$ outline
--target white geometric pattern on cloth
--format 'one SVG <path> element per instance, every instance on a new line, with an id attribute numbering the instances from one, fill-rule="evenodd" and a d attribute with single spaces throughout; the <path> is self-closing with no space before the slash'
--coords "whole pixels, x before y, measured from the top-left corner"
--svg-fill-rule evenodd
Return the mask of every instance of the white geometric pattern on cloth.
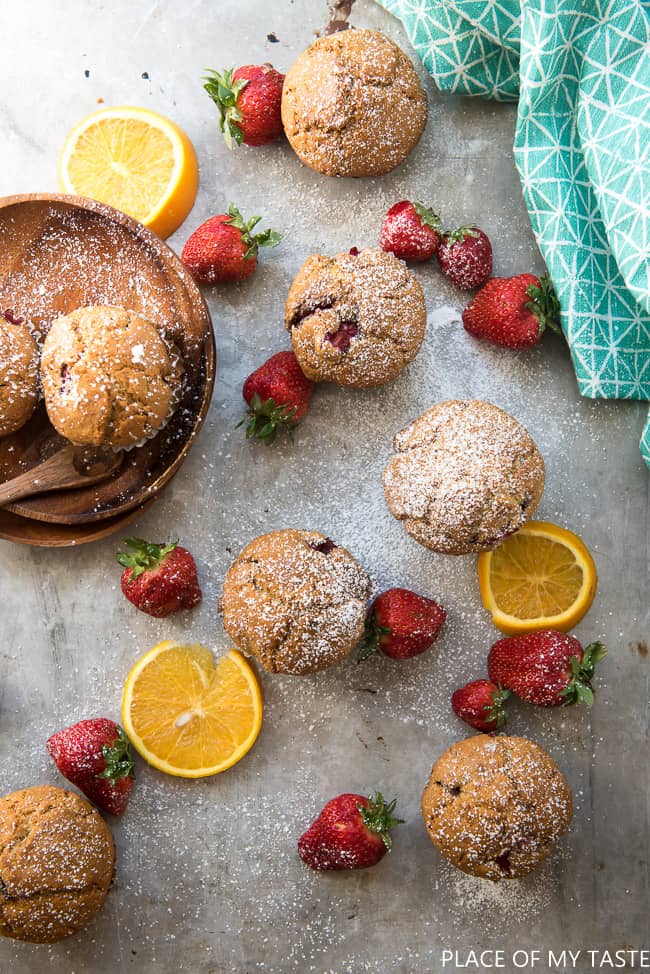
<path id="1" fill-rule="evenodd" d="M 650 398 L 650 0 L 474 0 L 377 0 L 402 19 L 416 51 L 442 90 L 519 102 L 514 151 L 532 226 L 560 299 L 562 319 L 581 393 L 591 398 Z M 650 418 L 640 447 L 650 467 Z"/>

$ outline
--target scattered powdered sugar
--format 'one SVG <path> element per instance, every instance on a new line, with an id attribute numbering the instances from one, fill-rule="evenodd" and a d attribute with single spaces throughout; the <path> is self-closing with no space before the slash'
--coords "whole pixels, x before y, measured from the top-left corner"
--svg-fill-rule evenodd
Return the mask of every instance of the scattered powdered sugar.
<path id="1" fill-rule="evenodd" d="M 258 658 L 264 667 L 274 672 L 304 674 L 327 668 L 345 657 L 357 644 L 363 632 L 367 602 L 370 592 L 370 580 L 366 572 L 346 551 L 331 540 L 315 532 L 285 530 L 264 535 L 248 544 L 229 570 L 224 582 L 223 609 L 225 628 L 237 646 L 245 652 Z"/>
<path id="2" fill-rule="evenodd" d="M 648 926 L 642 898 L 627 891 L 644 880 L 637 853 L 645 838 L 645 817 L 632 818 L 640 793 L 634 755 L 643 754 L 644 726 L 629 717 L 647 705 L 647 687 L 625 645 L 639 619 L 622 618 L 618 607 L 639 604 L 635 579 L 645 563 L 629 548 L 629 561 L 612 571 L 627 510 L 636 535 L 644 513 L 630 486 L 637 452 L 630 426 L 642 420 L 642 408 L 620 403 L 591 403 L 578 397 L 566 347 L 549 335 L 540 349 L 516 355 L 468 338 L 459 322 L 464 299 L 431 264 L 416 268 L 429 308 L 427 335 L 416 359 L 393 384 L 369 393 L 320 385 L 295 436 L 265 449 L 234 428 L 244 414 L 241 383 L 267 356 L 289 345 L 281 312 L 291 282 L 309 254 L 375 245 L 384 212 L 400 198 L 420 199 L 440 209 L 448 226 L 479 219 L 495 246 L 495 274 L 542 269 L 510 157 L 515 107 L 437 95 L 429 83 L 430 120 L 427 135 L 404 165 L 383 180 L 327 180 L 301 166 L 283 143 L 230 154 L 218 143 L 213 116 L 200 116 L 201 189 L 196 209 L 175 240 L 178 251 L 194 226 L 235 199 L 245 214 L 260 213 L 285 236 L 281 247 L 261 257 L 254 278 L 240 287 L 205 290 L 217 329 L 219 377 L 207 422 L 178 476 L 130 531 L 157 541 L 179 536 L 196 556 L 205 600 L 196 610 L 158 621 L 136 612 L 120 595 L 115 538 L 66 553 L 14 547 L 3 583 L 3 650 L 0 654 L 0 713 L 7 740 L 17 742 L 3 768 L 4 792 L 38 780 L 62 783 L 43 747 L 52 731 L 89 715 L 118 716 L 124 679 L 138 657 L 162 638 L 198 640 L 223 654 L 231 646 L 215 610 L 226 572 L 245 544 L 264 532 L 290 527 L 320 530 L 348 549 L 369 572 L 376 591 L 400 584 L 440 600 L 449 618 L 434 649 L 406 663 L 377 658 L 358 666 L 353 659 L 309 677 L 261 673 L 266 707 L 262 734 L 248 756 L 225 774 L 197 782 L 174 780 L 138 762 L 136 787 L 124 818 L 110 822 L 119 848 L 115 883 L 95 923 L 74 939 L 38 952 L 43 967 L 67 974 L 114 974 L 115 970 L 297 974 L 411 974 L 438 969 L 441 944 L 568 943 L 602 936 L 603 921 L 629 939 Z M 548 465 L 545 492 L 537 514 L 581 533 L 608 581 L 578 632 L 587 639 L 609 633 L 615 645 L 597 678 L 598 696 L 594 709 L 546 710 L 512 702 L 509 730 L 540 742 L 553 756 L 574 790 L 576 821 L 548 861 L 525 879 L 496 884 L 466 876 L 444 861 L 427 837 L 418 803 L 433 762 L 453 743 L 471 732 L 450 711 L 450 693 L 464 681 L 484 675 L 488 648 L 497 635 L 479 601 L 475 558 L 442 556 L 419 546 L 389 513 L 380 482 L 394 434 L 436 401 L 474 397 L 501 405 L 529 429 Z M 367 793 L 376 788 L 398 800 L 393 852 L 374 868 L 349 874 L 314 875 L 298 859 L 295 842 L 329 798 L 344 791 Z M 21 974 L 34 970 L 34 948 L 7 942 L 2 945 L 3 962 Z M 391 32 L 398 24 L 367 4 L 363 16 Z M 305 31 L 292 49 L 274 48 L 287 66 L 305 41 Z M 619 498 L 608 523 L 602 515 L 604 493 Z M 162 295 L 138 293 L 134 277 L 131 294 L 156 308 Z M 108 285 L 95 295 L 100 304 L 111 298 Z M 45 307 L 38 288 L 29 295 L 37 307 Z M 25 618 L 40 620 L 27 636 Z M 198 103 L 193 89 L 182 110 Z"/>

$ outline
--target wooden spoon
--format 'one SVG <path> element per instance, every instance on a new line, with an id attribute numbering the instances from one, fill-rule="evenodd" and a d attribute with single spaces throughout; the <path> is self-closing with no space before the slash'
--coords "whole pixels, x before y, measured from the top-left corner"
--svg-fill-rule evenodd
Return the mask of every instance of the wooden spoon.
<path id="1" fill-rule="evenodd" d="M 124 453 L 85 447 L 77 447 L 69 444 L 45 461 L 33 467 L 27 472 L 0 485 L 0 507 L 30 495 L 50 491 L 80 487 L 85 487 L 106 479 L 118 469 L 122 463 Z"/>

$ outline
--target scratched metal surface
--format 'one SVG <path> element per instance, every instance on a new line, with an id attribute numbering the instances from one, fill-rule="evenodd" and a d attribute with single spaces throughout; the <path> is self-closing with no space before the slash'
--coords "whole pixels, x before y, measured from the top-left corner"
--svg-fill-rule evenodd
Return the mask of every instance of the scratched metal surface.
<path id="1" fill-rule="evenodd" d="M 497 274 L 541 268 L 510 154 L 515 109 L 437 95 L 429 81 L 430 119 L 421 145 L 403 168 L 379 181 L 334 181 L 303 169 L 285 144 L 229 154 L 217 134 L 214 112 L 199 83 L 204 67 L 269 60 L 284 70 L 328 18 L 325 0 L 250 0 L 129 2 L 4 0 L 0 194 L 56 189 L 56 155 L 70 125 L 98 104 L 141 103 L 170 115 L 183 125 L 199 151 L 201 186 L 195 210 L 170 243 L 179 250 L 190 230 L 232 200 L 286 234 L 280 249 L 263 256 L 255 277 L 243 286 L 208 292 L 219 348 L 218 380 L 208 422 L 181 472 L 136 528 L 155 540 L 179 535 L 198 557 L 205 602 L 194 613 L 159 623 L 133 610 L 119 593 L 114 539 L 74 550 L 37 550 L 0 543 L 0 781 L 2 793 L 44 781 L 61 784 L 43 749 L 48 734 L 69 722 L 99 713 L 117 717 L 123 681 L 135 658 L 164 636 L 202 640 L 222 653 L 228 645 L 215 610 L 221 581 L 234 554 L 255 534 L 286 525 L 320 528 L 351 549 L 368 568 L 379 588 L 403 583 L 440 598 L 449 609 L 449 626 L 435 650 L 405 666 L 374 660 L 362 671 L 353 662 L 311 678 L 264 678 L 266 720 L 257 746 L 240 765 L 217 779 L 191 783 L 165 777 L 139 764 L 137 787 L 124 820 L 113 823 L 118 849 L 117 878 L 103 910 L 89 930 L 52 948 L 0 943 L 0 971 L 111 974 L 118 971 L 163 972 L 430 972 L 442 970 L 442 949 L 584 948 L 643 944 L 648 934 L 648 477 L 636 449 L 644 408 L 632 403 L 591 403 L 578 398 L 566 348 L 551 336 L 531 354 L 515 356 L 472 342 L 457 325 L 463 297 L 443 283 L 434 266 L 419 269 L 431 316 L 425 347 L 413 366 L 391 387 L 364 394 L 321 388 L 298 434 L 272 451 L 246 442 L 234 426 L 241 417 L 240 382 L 265 356 L 288 345 L 281 324 L 283 297 L 307 255 L 374 243 L 383 212 L 404 196 L 432 202 L 450 223 L 477 220 L 494 238 Z M 431 403 L 454 396 L 482 396 L 508 409 L 529 427 L 548 462 L 547 488 L 538 513 L 581 532 L 599 563 L 600 587 L 594 606 L 577 631 L 581 639 L 603 638 L 610 648 L 593 710 L 543 713 L 516 707 L 511 728 L 546 745 L 570 779 L 576 798 L 575 824 L 553 859 L 524 882 L 493 887 L 453 872 L 430 846 L 419 815 L 419 797 L 431 764 L 464 730 L 449 711 L 450 692 L 481 672 L 494 631 L 479 605 L 474 560 L 435 556 L 410 541 L 387 513 L 379 480 L 393 433 Z M 336 792 L 377 788 L 399 796 L 404 825 L 396 831 L 394 853 L 374 869 L 346 875 L 310 875 L 295 855 L 295 840 L 316 811 Z M 407 46 L 397 23 L 368 0 L 358 0 L 352 23 L 381 28 Z M 575 970 L 590 970 L 583 956 Z"/>

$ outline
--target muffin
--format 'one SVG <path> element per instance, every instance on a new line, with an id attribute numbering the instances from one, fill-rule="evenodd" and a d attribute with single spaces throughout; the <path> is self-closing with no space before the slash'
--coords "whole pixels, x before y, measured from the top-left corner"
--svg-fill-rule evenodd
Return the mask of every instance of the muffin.
<path id="1" fill-rule="evenodd" d="M 481 400 L 451 400 L 433 406 L 394 437 L 395 455 L 386 466 L 383 477 L 385 495 L 392 514 L 404 523 L 405 530 L 421 544 L 437 552 L 459 554 L 490 550 L 519 528 L 535 510 L 542 496 L 545 474 L 544 462 L 533 440 L 524 427 L 504 410 Z"/>
<path id="2" fill-rule="evenodd" d="M 177 349 L 162 337 L 156 325 L 135 312 L 112 306 L 92 306 L 78 309 L 54 321 L 44 343 L 41 366 L 42 382 L 48 416 L 56 430 L 74 444 L 129 449 L 154 436 L 167 422 L 180 398 L 183 367 Z"/>
<path id="3" fill-rule="evenodd" d="M 371 589 L 369 576 L 349 552 L 319 532 L 288 529 L 261 535 L 246 546 L 229 570 L 224 581 L 221 609 L 225 628 L 232 640 L 242 652 L 259 660 L 262 666 L 271 672 L 301 675 L 319 671 L 339 662 L 349 654 L 359 642 L 364 632 L 366 605 Z"/>
<path id="4" fill-rule="evenodd" d="M 423 341 L 426 325 L 426 309 L 423 291 L 417 280 L 404 263 L 392 254 L 373 248 L 358 251 L 354 248 L 332 258 L 320 255 L 312 255 L 301 268 L 290 289 L 285 308 L 285 326 L 290 333 L 295 354 L 304 374 L 313 381 L 331 381 L 343 386 L 364 388 L 382 385 L 393 380 L 416 355 Z"/>
<path id="5" fill-rule="evenodd" d="M 385 174 L 401 164 L 415 147 L 426 124 L 427 114 L 426 97 L 411 61 L 393 41 L 377 31 L 349 29 L 343 32 L 321 37 L 302 53 L 288 71 L 284 82 L 281 108 L 283 125 L 290 144 L 302 162 L 319 173 L 332 176 L 368 177 Z"/>
<path id="6" fill-rule="evenodd" d="M 552 759 L 543 749 L 526 738 L 480 735 L 458 742 L 446 751 L 433 766 L 430 779 L 422 795 L 422 812 L 429 837 L 444 857 L 464 872 L 494 881 L 522 878 L 542 863 L 552 852 L 556 841 L 566 832 L 572 820 L 573 808 L 571 791 L 566 780 Z"/>
<path id="7" fill-rule="evenodd" d="M 39 385 L 38 372 L 39 352 L 37 344 L 25 325 L 23 319 L 14 317 L 11 311 L 0 312 L 0 437 L 16 432 L 30 419 L 36 407 L 39 396 Z"/>
<path id="8" fill-rule="evenodd" d="M 113 878 L 115 849 L 111 831 L 97 810 L 80 795 L 44 784 L 14 792 L 0 799 L 0 935 L 34 943 L 54 943 L 78 931 L 91 921 L 103 903 Z"/>

